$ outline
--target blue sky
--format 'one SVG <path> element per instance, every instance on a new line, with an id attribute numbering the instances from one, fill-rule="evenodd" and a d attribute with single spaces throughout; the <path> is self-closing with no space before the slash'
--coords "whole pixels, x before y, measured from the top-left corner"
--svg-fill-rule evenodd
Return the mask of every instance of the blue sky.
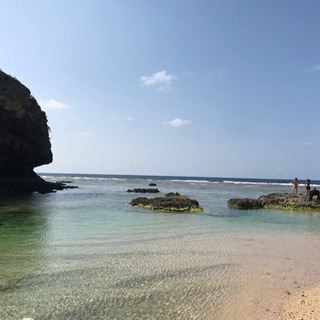
<path id="1" fill-rule="evenodd" d="M 0 3 L 0 32 L 1 38 L 0 69 L 18 79 L 29 88 L 47 115 L 54 158 L 53 164 L 37 168 L 38 172 L 128 174 L 235 177 L 320 179 L 320 110 L 320 0 L 211 0 L 143 0 L 77 0 L 33 1 L 11 0 Z"/>

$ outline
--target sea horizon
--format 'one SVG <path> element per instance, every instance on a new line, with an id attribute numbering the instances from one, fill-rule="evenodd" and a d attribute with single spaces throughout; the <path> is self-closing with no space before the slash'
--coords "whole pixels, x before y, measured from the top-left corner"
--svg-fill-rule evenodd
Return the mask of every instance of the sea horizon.
<path id="1" fill-rule="evenodd" d="M 148 174 L 144 175 L 140 174 L 117 174 L 95 173 L 59 173 L 37 172 L 37 174 L 44 178 L 47 177 L 57 177 L 61 178 L 65 177 L 74 178 L 79 178 L 80 179 L 84 177 L 113 179 L 111 178 L 134 179 L 138 179 L 145 180 L 143 179 L 158 180 L 188 181 L 203 182 L 212 182 L 235 183 L 244 183 L 253 184 L 257 183 L 266 184 L 275 184 L 292 185 L 294 178 L 290 179 L 286 178 L 263 178 L 241 177 L 220 177 L 200 176 L 192 175 L 188 176 L 180 175 L 154 175 Z M 320 186 L 320 180 L 315 179 L 311 179 L 311 186 Z M 300 189 L 304 184 L 308 178 L 304 179 L 298 179 L 299 181 Z"/>

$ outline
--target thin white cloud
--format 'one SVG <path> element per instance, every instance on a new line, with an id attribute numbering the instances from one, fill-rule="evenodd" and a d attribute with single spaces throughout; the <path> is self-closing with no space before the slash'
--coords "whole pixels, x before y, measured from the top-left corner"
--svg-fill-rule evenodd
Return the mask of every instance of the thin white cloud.
<path id="1" fill-rule="evenodd" d="M 188 125 L 192 122 L 189 120 L 185 120 L 178 118 L 172 120 L 167 122 L 163 122 L 164 125 L 168 125 L 174 127 L 179 127 Z"/>
<path id="2" fill-rule="evenodd" d="M 299 143 L 299 145 L 304 146 L 310 147 L 314 145 L 314 143 L 312 142 L 303 142 Z"/>
<path id="3" fill-rule="evenodd" d="M 172 75 L 167 74 L 167 71 L 161 71 L 149 76 L 144 76 L 140 77 L 140 81 L 142 82 L 142 85 L 149 86 L 154 86 L 154 85 L 158 86 L 158 89 L 162 91 L 169 91 L 172 89 L 171 86 L 172 81 L 177 79 L 177 77 Z"/>
<path id="4" fill-rule="evenodd" d="M 68 106 L 63 103 L 57 101 L 53 99 L 48 99 L 50 100 L 40 100 L 38 101 L 40 106 L 43 108 L 48 108 L 61 109 L 68 108 L 66 107 Z"/>
<path id="5" fill-rule="evenodd" d="M 320 72 L 320 64 L 316 65 L 315 65 L 311 67 L 311 71 L 315 71 Z"/>
<path id="6" fill-rule="evenodd" d="M 87 132 L 83 131 L 77 133 L 79 134 L 77 135 L 82 136 L 91 136 L 91 134 Z"/>
<path id="7" fill-rule="evenodd" d="M 127 120 L 129 121 L 133 121 L 135 119 L 132 117 L 128 117 Z"/>

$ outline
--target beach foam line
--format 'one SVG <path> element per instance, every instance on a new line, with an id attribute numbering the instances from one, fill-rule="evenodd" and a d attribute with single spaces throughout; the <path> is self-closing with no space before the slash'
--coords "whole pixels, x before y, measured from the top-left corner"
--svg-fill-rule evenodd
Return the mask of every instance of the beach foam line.
<path id="1" fill-rule="evenodd" d="M 263 182 L 245 181 L 240 181 L 224 180 L 223 183 L 228 184 L 235 184 L 256 185 L 276 185 L 287 186 L 291 186 L 294 184 L 290 183 L 274 182 Z"/>
<path id="2" fill-rule="evenodd" d="M 170 182 L 174 182 L 189 183 L 209 183 L 213 181 L 203 180 L 184 180 L 174 179 L 173 180 L 169 180 Z"/>
<path id="3" fill-rule="evenodd" d="M 56 180 L 58 179 L 59 181 L 68 180 L 91 180 L 98 181 L 96 180 L 103 181 L 123 181 L 127 180 L 126 178 L 122 178 L 104 177 L 92 177 L 86 176 L 88 177 L 72 176 L 57 176 L 45 175 L 41 175 L 40 174 L 41 178 L 46 179 Z"/>

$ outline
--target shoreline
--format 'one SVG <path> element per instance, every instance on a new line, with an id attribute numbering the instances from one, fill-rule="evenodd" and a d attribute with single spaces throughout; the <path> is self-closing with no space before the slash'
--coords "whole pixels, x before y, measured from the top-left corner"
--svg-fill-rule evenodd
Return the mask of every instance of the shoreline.
<path id="1" fill-rule="evenodd" d="M 36 195 L 31 197 L 29 215 L 22 216 L 24 209 L 18 212 L 17 219 L 5 219 L 9 233 L 5 233 L 2 243 L 7 264 L 1 265 L 6 279 L 11 280 L 6 287 L 16 290 L 3 290 L 1 294 L 1 318 L 32 316 L 35 320 L 49 316 L 59 319 L 71 313 L 79 317 L 94 318 L 163 318 L 215 320 L 276 320 L 288 298 L 315 286 L 320 278 L 320 233 L 320 216 L 268 211 L 245 212 L 230 210 L 225 205 L 229 193 L 250 196 L 271 188 L 250 188 L 211 186 L 177 185 L 170 182 L 161 184 L 161 190 L 178 190 L 184 194 L 193 194 L 205 207 L 213 209 L 202 215 L 168 215 L 132 209 L 128 204 L 132 196 L 124 191 L 129 187 L 145 186 L 145 181 L 104 182 L 81 180 L 79 191 L 46 196 Z M 25 201 L 11 201 L 15 205 Z M 227 316 L 218 316 L 225 310 Z M 14 244 L 8 247 L 7 242 Z"/>

